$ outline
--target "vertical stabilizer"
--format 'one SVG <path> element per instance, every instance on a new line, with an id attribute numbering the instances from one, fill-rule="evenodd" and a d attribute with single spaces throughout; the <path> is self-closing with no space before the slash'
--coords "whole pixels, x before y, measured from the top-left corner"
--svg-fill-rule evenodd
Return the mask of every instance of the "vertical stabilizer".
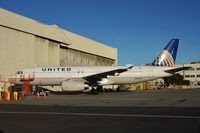
<path id="1" fill-rule="evenodd" d="M 179 41 L 179 39 L 172 39 L 167 45 L 156 58 L 153 62 L 152 65 L 157 66 L 162 66 L 173 67 L 175 64 L 176 57 Z"/>

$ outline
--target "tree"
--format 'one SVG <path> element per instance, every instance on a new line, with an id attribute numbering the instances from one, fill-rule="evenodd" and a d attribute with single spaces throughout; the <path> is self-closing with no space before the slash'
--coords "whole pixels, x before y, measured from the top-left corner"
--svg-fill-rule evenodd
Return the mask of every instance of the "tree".
<path id="1" fill-rule="evenodd" d="M 164 77 L 163 79 L 165 83 L 166 86 L 169 86 L 170 84 L 179 85 L 189 85 L 190 83 L 190 81 L 188 80 L 184 80 L 182 75 L 178 74 L 175 74 L 175 75 L 168 77 Z"/>

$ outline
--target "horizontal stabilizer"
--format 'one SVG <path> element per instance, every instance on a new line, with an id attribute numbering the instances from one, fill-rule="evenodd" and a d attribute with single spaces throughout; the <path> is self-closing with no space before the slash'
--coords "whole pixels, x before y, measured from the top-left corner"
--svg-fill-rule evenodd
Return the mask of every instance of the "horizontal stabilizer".
<path id="1" fill-rule="evenodd" d="M 172 69 L 171 69 L 164 71 L 171 74 L 175 74 L 177 72 L 189 69 L 192 67 L 180 67 Z"/>

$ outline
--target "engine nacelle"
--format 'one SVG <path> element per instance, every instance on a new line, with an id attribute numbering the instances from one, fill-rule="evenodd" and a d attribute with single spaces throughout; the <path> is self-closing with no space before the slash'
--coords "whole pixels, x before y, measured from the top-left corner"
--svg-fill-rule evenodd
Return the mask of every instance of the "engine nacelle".
<path id="1" fill-rule="evenodd" d="M 83 81 L 79 80 L 70 79 L 72 80 L 63 81 L 61 84 L 62 90 L 65 91 L 75 92 L 78 91 L 83 91 L 85 87 L 85 83 Z"/>

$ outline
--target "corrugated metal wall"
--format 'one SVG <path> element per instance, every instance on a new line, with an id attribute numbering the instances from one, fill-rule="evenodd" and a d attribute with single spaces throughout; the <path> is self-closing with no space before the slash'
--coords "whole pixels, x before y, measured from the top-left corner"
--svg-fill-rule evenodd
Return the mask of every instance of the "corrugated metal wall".
<path id="1" fill-rule="evenodd" d="M 7 78 L 11 76 L 11 74 L 14 74 L 17 70 L 29 67 L 40 66 L 60 66 L 60 43 L 56 42 L 43 38 L 29 34 L 23 32 L 0 26 L 0 74 L 3 74 Z"/>
<path id="2" fill-rule="evenodd" d="M 18 31 L 3 27 L 0 26 L 0 74 L 4 74 L 6 78 L 10 77 L 12 73 L 15 73 L 17 69 L 19 69 L 25 67 L 29 67 L 34 65 L 34 57 L 35 53 L 34 48 L 35 50 L 34 43 L 35 37 L 29 34 L 28 34 Z"/>
<path id="3" fill-rule="evenodd" d="M 36 36 L 35 37 L 35 64 L 41 66 L 59 66 L 60 64 L 60 43 L 50 40 Z"/>
<path id="4" fill-rule="evenodd" d="M 115 60 L 110 59 L 103 57 L 87 53 L 83 52 L 68 48 L 62 48 L 61 46 L 60 53 L 60 65 L 63 66 L 110 66 L 115 65 Z"/>

